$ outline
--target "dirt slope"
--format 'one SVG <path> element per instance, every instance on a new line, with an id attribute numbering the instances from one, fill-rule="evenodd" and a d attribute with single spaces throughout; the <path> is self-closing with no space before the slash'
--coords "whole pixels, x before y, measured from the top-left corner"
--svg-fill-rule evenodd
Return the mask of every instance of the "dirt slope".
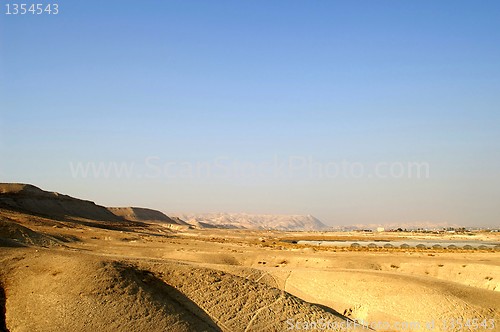
<path id="1" fill-rule="evenodd" d="M 0 254 L 0 264 L 5 267 L 1 272 L 0 281 L 5 291 L 6 325 L 12 331 L 99 331 L 103 330 L 124 331 L 277 331 L 286 330 L 286 319 L 326 319 L 341 322 L 339 314 L 328 312 L 317 306 L 309 304 L 283 291 L 239 277 L 219 271 L 171 262 L 123 261 L 105 260 L 97 256 L 49 250 L 19 249 L 10 249 Z"/>
<path id="2" fill-rule="evenodd" d="M 47 247 L 59 246 L 62 244 L 58 240 L 50 236 L 34 231 L 15 222 L 10 221 L 0 218 L 0 247 L 16 247 L 28 245 Z"/>
<path id="3" fill-rule="evenodd" d="M 135 207 L 109 207 L 108 210 L 117 216 L 118 216 L 130 221 L 144 221 L 159 222 L 171 224 L 178 224 L 178 222 L 159 211 L 151 209 Z"/>
<path id="4" fill-rule="evenodd" d="M 44 191 L 39 188 L 32 185 L 24 184 L 0 183 L 0 208 L 45 216 L 62 220 L 82 218 L 91 220 L 106 221 L 112 221 L 114 222 L 123 221 L 123 218 L 116 216 L 104 207 L 97 205 L 93 202 L 79 199 L 53 192 Z"/>

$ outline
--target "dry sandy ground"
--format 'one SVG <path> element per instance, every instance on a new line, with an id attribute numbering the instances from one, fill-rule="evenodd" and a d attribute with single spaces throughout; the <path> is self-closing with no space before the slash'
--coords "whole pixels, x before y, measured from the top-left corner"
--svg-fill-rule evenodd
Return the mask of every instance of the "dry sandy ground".
<path id="1" fill-rule="evenodd" d="M 4 313 L 0 318 L 0 330 L 25 331 L 283 331 L 315 326 L 322 330 L 324 321 L 341 330 L 357 330 L 353 321 L 370 323 L 376 331 L 500 331 L 500 252 L 491 251 L 394 249 L 367 249 L 354 251 L 350 249 L 318 248 L 291 244 L 281 240 L 316 237 L 350 238 L 376 235 L 265 232 L 261 231 L 197 230 L 174 230 L 160 224 L 132 227 L 91 227 L 89 222 L 77 223 L 53 220 L 1 210 L 0 234 L 0 305 Z M 493 233 L 487 240 L 498 240 Z"/>

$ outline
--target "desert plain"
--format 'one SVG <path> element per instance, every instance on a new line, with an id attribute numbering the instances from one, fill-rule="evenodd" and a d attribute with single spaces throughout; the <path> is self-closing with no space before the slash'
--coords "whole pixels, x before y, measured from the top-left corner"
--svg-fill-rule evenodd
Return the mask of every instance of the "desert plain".
<path id="1" fill-rule="evenodd" d="M 384 331 L 500 331 L 500 253 L 498 249 L 341 247 L 304 244 L 300 240 L 399 241 L 422 240 L 496 243 L 500 241 L 499 233 L 452 234 L 335 232 L 222 229 L 193 227 L 179 220 L 156 216 L 153 212 L 140 214 L 132 208 L 108 209 L 90 202 L 20 184 L 2 184 L 0 188 L 0 330 L 7 331 L 289 331 L 293 330 Z"/>

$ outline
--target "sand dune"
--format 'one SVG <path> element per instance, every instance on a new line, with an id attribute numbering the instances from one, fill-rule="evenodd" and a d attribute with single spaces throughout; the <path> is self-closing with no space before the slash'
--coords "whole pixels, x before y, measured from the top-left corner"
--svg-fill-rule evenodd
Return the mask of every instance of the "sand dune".
<path id="1" fill-rule="evenodd" d="M 29 251 L 21 255 L 17 254 L 2 257 L 2 264 L 15 271 L 3 276 L 7 296 L 6 305 L 6 324 L 11 331 L 97 331 L 102 330 L 125 331 L 170 331 L 219 330 L 212 320 L 181 294 L 148 272 L 139 270 L 130 265 L 118 262 L 104 261 L 90 257 Z M 10 264 L 4 260 L 16 262 Z"/>
<path id="2" fill-rule="evenodd" d="M 237 276 L 210 269 L 172 262 L 125 261 L 105 260 L 92 255 L 26 249 L 22 251 L 2 251 L 1 264 L 7 268 L 2 273 L 2 284 L 6 292 L 6 325 L 13 331 L 29 330 L 58 331 L 62 330 L 81 331 L 109 330 L 120 331 L 198 331 L 202 330 L 245 331 L 282 330 L 288 317 L 298 320 L 320 318 L 341 322 L 342 316 L 333 312 L 327 312 L 318 306 L 307 303 L 281 290 Z"/>

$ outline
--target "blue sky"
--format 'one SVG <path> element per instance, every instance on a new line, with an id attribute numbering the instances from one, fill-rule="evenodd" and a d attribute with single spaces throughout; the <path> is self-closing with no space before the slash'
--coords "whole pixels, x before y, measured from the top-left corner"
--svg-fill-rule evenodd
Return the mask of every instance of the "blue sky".
<path id="1" fill-rule="evenodd" d="M 26 182 L 107 205 L 139 205 L 171 212 L 231 211 L 235 212 L 312 214 L 329 224 L 405 222 L 431 221 L 471 225 L 500 225 L 500 72 L 500 4 L 496 1 L 429 1 L 425 2 L 393 1 L 59 1 L 59 16 L 4 15 L 5 1 L 1 1 L 0 34 L 0 177 L 4 182 Z M 288 176 L 256 175 L 217 177 L 148 176 L 147 158 L 154 156 L 160 165 L 170 162 L 214 162 L 217 158 L 254 164 L 279 158 L 287 161 L 292 155 L 324 162 L 360 162 L 370 176 L 376 163 L 423 162 L 430 164 L 430 177 L 423 179 L 360 177 L 319 178 L 302 173 Z M 134 163 L 133 176 L 74 177 L 69 163 Z"/>

